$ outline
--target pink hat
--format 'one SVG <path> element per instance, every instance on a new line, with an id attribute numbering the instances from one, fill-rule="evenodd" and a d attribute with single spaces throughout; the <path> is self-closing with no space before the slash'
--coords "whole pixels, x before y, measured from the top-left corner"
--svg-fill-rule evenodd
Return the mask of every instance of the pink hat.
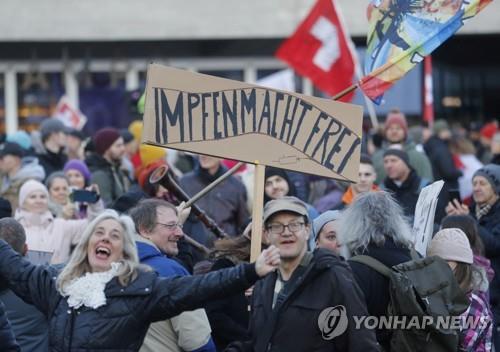
<path id="1" fill-rule="evenodd" d="M 446 228 L 448 229 L 443 229 L 436 233 L 431 241 L 427 251 L 427 256 L 438 256 L 445 260 L 453 261 L 470 264 L 473 264 L 473 253 L 468 239 L 465 233 L 461 229 L 455 228 Z"/>
<path id="2" fill-rule="evenodd" d="M 45 185 L 44 186 L 41 182 L 34 180 L 27 180 L 21 187 L 19 191 L 19 206 L 22 207 L 24 203 L 24 202 L 29 195 L 31 193 L 35 191 L 40 191 L 44 192 L 47 196 L 48 198 L 48 191 Z"/>
<path id="3" fill-rule="evenodd" d="M 399 125 L 404 131 L 405 133 L 405 139 L 408 133 L 408 126 L 405 115 L 403 113 L 399 112 L 390 112 L 387 116 L 384 125 L 384 132 L 385 130 L 386 132 L 390 125 L 395 124 Z"/>

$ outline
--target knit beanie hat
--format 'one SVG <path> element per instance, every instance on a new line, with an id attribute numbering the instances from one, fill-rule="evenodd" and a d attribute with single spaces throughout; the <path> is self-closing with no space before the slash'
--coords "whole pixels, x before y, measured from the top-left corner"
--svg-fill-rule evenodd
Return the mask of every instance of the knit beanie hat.
<path id="1" fill-rule="evenodd" d="M 76 170 L 82 174 L 85 180 L 86 185 L 90 182 L 91 175 L 90 171 L 87 166 L 83 161 L 76 159 L 72 159 L 74 160 L 69 160 L 65 165 L 63 170 L 65 174 L 68 170 Z"/>
<path id="2" fill-rule="evenodd" d="M 317 239 L 322 229 L 327 223 L 332 221 L 339 220 L 341 215 L 341 212 L 337 210 L 330 210 L 323 213 L 319 216 L 314 219 L 313 222 L 313 235 L 315 239 Z"/>
<path id="3" fill-rule="evenodd" d="M 411 169 L 412 167 L 410 164 L 409 157 L 405 150 L 394 148 L 389 148 L 384 152 L 383 156 L 385 159 L 385 157 L 390 155 L 398 157 L 400 159 Z"/>
<path id="4" fill-rule="evenodd" d="M 389 127 L 389 126 L 394 124 L 398 125 L 404 130 L 405 134 L 405 140 L 408 134 L 408 126 L 405 115 L 403 113 L 399 112 L 390 112 L 387 116 L 384 125 L 384 127 L 385 133 Z"/>
<path id="5" fill-rule="evenodd" d="M 119 131 L 114 128 L 109 127 L 98 130 L 93 138 L 94 147 L 97 154 L 102 155 L 110 148 L 115 141 L 121 137 Z"/>
<path id="6" fill-rule="evenodd" d="M 432 128 L 435 135 L 439 135 L 440 132 L 444 130 L 448 130 L 449 128 L 449 126 L 446 120 L 440 119 L 435 121 Z"/>
<path id="7" fill-rule="evenodd" d="M 496 193 L 498 195 L 500 195 L 500 165 L 494 164 L 489 164 L 484 166 L 475 172 L 473 176 L 473 180 L 476 176 L 482 176 L 486 178 L 491 185 L 493 189 Z"/>
<path id="8" fill-rule="evenodd" d="M 461 229 L 455 228 L 446 228 L 448 229 L 443 229 L 436 233 L 431 241 L 427 250 L 427 256 L 438 256 L 445 260 L 453 261 L 470 264 L 473 264 L 473 253 L 468 239 L 465 233 Z"/>
<path id="9" fill-rule="evenodd" d="M 8 134 L 6 138 L 6 141 L 16 143 L 22 147 L 23 149 L 28 150 L 30 149 L 32 145 L 32 141 L 31 137 L 27 132 L 23 130 L 20 130 L 13 133 Z"/>
<path id="10" fill-rule="evenodd" d="M 31 193 L 35 191 L 41 191 L 46 194 L 47 198 L 49 196 L 48 191 L 45 185 L 44 186 L 41 182 L 34 180 L 27 180 L 21 187 L 19 191 L 19 206 L 22 207 L 26 199 L 29 195 Z"/>
<path id="11" fill-rule="evenodd" d="M 65 126 L 63 122 L 55 118 L 46 118 L 40 125 L 39 132 L 40 130 L 41 138 L 42 142 L 45 142 L 51 134 L 61 132 L 66 132 L 67 128 Z"/>
<path id="12" fill-rule="evenodd" d="M 491 139 L 492 139 L 494 135 L 497 131 L 497 126 L 496 122 L 490 122 L 482 127 L 480 131 L 480 135 L 485 138 L 490 140 Z"/>
<path id="13" fill-rule="evenodd" d="M 287 196 L 294 196 L 296 195 L 296 191 L 295 187 L 293 183 L 290 179 L 288 175 L 285 170 L 277 168 L 271 167 L 266 167 L 265 170 L 265 176 L 264 180 L 266 181 L 269 177 L 276 176 L 278 176 L 282 178 L 287 182 L 289 190 L 287 194 Z M 266 194 L 264 194 L 264 203 L 266 203 L 272 199 Z"/>

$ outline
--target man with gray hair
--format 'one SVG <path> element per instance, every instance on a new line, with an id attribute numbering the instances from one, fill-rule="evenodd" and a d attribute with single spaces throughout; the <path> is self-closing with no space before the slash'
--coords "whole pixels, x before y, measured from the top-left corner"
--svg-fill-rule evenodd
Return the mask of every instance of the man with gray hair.
<path id="1" fill-rule="evenodd" d="M 380 191 L 378 192 L 368 192 L 360 195 L 354 203 L 343 212 L 339 226 L 339 235 L 342 246 L 342 254 L 347 258 L 359 255 L 366 255 L 374 258 L 389 267 L 411 260 L 410 248 L 412 247 L 411 239 L 412 237 L 411 230 L 403 215 L 403 210 L 387 192 Z M 357 282 L 364 294 L 370 316 L 382 317 L 386 315 L 390 297 L 389 282 L 385 277 L 367 265 L 358 262 L 348 261 L 351 267 Z M 390 333 L 385 330 L 377 330 L 377 339 L 384 349 L 388 351 L 390 343 Z"/>
<path id="2" fill-rule="evenodd" d="M 11 290 L 0 288 L 0 300 L 5 306 L 6 315 L 11 324 L 15 337 L 21 348 L 21 351 L 32 351 L 43 352 L 48 351 L 48 326 L 45 316 L 33 306 L 26 303 L 12 292 Z M 0 239 L 4 240 L 17 252 L 24 257 L 27 253 L 26 235 L 23 226 L 13 218 L 4 218 L 0 220 Z"/>
<path id="3" fill-rule="evenodd" d="M 226 352 L 245 351 L 292 351 L 296 352 L 317 351 L 379 351 L 374 332 L 363 327 L 356 327 L 353 316 L 367 316 L 367 310 L 360 290 L 347 263 L 330 251 L 318 247 L 313 253 L 307 251 L 307 244 L 311 231 L 311 225 L 306 205 L 296 197 L 286 196 L 266 203 L 263 214 L 265 239 L 280 250 L 280 265 L 277 271 L 270 274 L 256 284 L 252 296 L 250 323 L 250 331 L 251 341 L 235 342 L 227 347 Z"/>

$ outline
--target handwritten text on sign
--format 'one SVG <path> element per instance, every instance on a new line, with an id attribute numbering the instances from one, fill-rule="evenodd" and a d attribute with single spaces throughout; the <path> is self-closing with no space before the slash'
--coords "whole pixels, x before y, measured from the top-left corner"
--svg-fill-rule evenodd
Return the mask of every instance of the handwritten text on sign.
<path id="1" fill-rule="evenodd" d="M 300 151 L 325 167 L 340 174 L 351 156 L 361 142 L 360 137 L 337 119 L 297 96 L 262 88 L 235 89 L 200 93 L 186 92 L 172 89 L 154 88 L 155 135 L 156 143 L 163 144 L 171 144 L 224 139 L 254 133 L 267 135 L 280 140 Z M 312 128 L 303 128 L 306 123 L 310 125 L 312 121 Z"/>
<path id="2" fill-rule="evenodd" d="M 142 142 L 184 151 L 231 159 L 344 180 L 357 181 L 359 172 L 360 142 L 362 131 L 362 106 L 341 103 L 327 99 L 267 88 L 242 82 L 196 73 L 156 64 L 148 66 Z"/>

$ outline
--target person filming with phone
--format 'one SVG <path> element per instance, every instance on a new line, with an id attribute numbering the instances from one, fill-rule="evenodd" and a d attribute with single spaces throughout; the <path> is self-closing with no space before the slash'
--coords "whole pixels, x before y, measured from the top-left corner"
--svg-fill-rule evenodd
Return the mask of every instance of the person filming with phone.
<path id="1" fill-rule="evenodd" d="M 486 257 L 491 260 L 492 266 L 496 274 L 490 286 L 490 302 L 494 317 L 493 339 L 496 350 L 500 350 L 500 333 L 497 328 L 500 322 L 500 278 L 498 274 L 500 271 L 500 204 L 499 200 L 500 190 L 500 165 L 488 164 L 475 172 L 472 179 L 473 196 L 473 204 L 469 207 L 455 199 L 447 204 L 446 211 L 448 215 L 465 215 L 469 214 L 477 221 L 479 229 L 479 234 L 484 244 Z"/>
<path id="2" fill-rule="evenodd" d="M 47 253 L 51 264 L 59 264 L 64 263 L 69 259 L 71 247 L 77 244 L 83 231 L 91 220 L 95 218 L 103 209 L 103 205 L 101 199 L 94 202 L 89 201 L 88 216 L 86 219 L 66 219 L 54 216 L 49 209 L 48 203 L 49 199 L 49 192 L 46 186 L 39 182 L 34 180 L 29 180 L 22 185 L 19 192 L 19 207 L 15 213 L 15 219 L 19 221 L 26 231 L 26 241 L 30 250 Z M 91 195 L 99 195 L 99 190 L 96 185 L 88 187 Z"/>

